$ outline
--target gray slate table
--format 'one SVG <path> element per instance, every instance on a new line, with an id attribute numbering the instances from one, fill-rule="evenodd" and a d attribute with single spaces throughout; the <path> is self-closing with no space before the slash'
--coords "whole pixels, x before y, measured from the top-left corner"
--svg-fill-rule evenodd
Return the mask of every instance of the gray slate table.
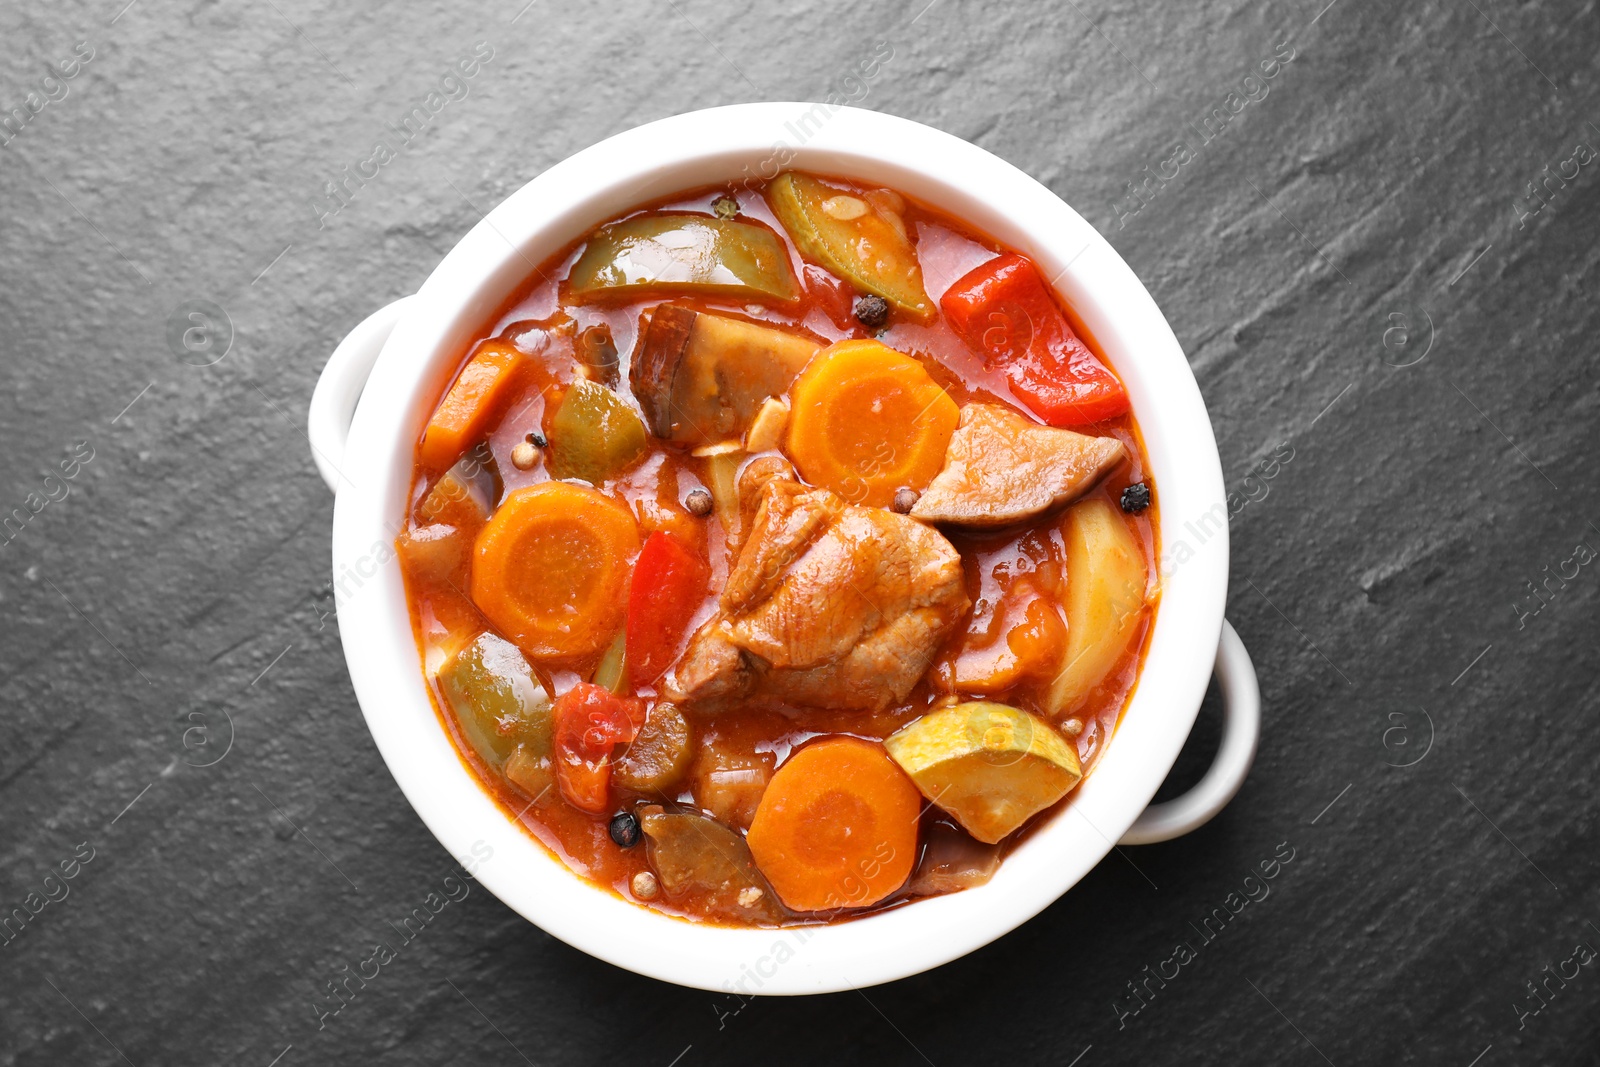
<path id="1" fill-rule="evenodd" d="M 1596 274 L 1600 259 L 1600 17 L 1593 3 L 1196 3 L 717 5 L 691 0 L 581 10 L 549 0 L 368 5 L 72 0 L 0 10 L 0 338 L 0 514 L 23 509 L 0 546 L 0 909 L 40 902 L 39 914 L 0 948 L 0 1064 L 697 1063 L 1396 1064 L 1600 1063 L 1600 935 L 1596 606 L 1600 601 Z M 317 996 L 435 886 L 451 862 L 405 803 L 367 736 L 345 672 L 328 581 L 330 505 L 301 431 L 313 380 L 334 343 L 370 310 L 413 290 L 481 213 L 552 163 L 614 132 L 689 109 L 752 99 L 820 99 L 832 93 L 965 136 L 1039 177 L 1103 231 L 1154 293 L 1188 352 L 1216 426 L 1229 487 L 1239 493 L 1228 612 L 1260 665 L 1266 730 L 1254 775 L 1225 814 L 1184 841 L 1117 852 L 1052 908 L 999 942 L 937 971 L 859 994 L 748 1003 L 634 977 L 555 942 L 479 889 L 451 905 L 338 1015 L 318 1020 Z M 325 192 L 435 90 L 448 94 L 437 115 L 344 204 Z M 228 355 L 214 363 L 172 341 L 206 307 L 232 323 Z M 1217 742 L 1210 704 L 1166 790 L 1192 783 Z M 442 81 L 481 42 L 493 57 L 465 82 Z M 848 77 L 878 48 L 890 53 L 870 80 Z M 1249 897 L 1219 934 L 1204 917 Z M 1286 854 L 1269 883 L 1246 879 Z"/>

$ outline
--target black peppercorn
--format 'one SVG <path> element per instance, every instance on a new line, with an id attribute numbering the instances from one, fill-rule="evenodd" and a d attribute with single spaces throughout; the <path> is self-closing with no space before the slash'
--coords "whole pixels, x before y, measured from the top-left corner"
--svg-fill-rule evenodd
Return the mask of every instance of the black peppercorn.
<path id="1" fill-rule="evenodd" d="M 526 440 L 536 448 L 543 448 L 547 446 L 547 440 L 541 432 L 533 431 L 526 434 Z"/>
<path id="2" fill-rule="evenodd" d="M 1123 510 L 1128 513 L 1139 513 L 1146 509 L 1151 501 L 1150 490 L 1145 483 L 1133 483 L 1124 489 L 1120 498 L 1120 503 Z"/>
<path id="3" fill-rule="evenodd" d="M 900 514 L 908 514 L 916 504 L 920 495 L 917 491 L 908 487 L 901 487 L 895 491 L 892 503 L 892 510 Z"/>
<path id="4" fill-rule="evenodd" d="M 609 824 L 609 836 L 621 848 L 631 848 L 639 842 L 641 835 L 641 829 L 638 819 L 632 812 L 622 811 L 613 816 Z"/>
<path id="5" fill-rule="evenodd" d="M 865 295 L 856 300 L 854 310 L 855 317 L 865 326 L 871 329 L 877 329 L 886 323 L 889 312 L 889 306 L 886 300 L 876 295 Z"/>

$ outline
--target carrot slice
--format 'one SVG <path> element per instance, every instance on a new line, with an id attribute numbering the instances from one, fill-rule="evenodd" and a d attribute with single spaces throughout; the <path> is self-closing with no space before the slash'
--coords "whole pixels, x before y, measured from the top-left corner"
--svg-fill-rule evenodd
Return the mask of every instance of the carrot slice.
<path id="1" fill-rule="evenodd" d="M 491 338 L 480 345 L 441 401 L 424 432 L 419 452 L 419 462 L 425 469 L 438 470 L 449 466 L 482 435 L 489 420 L 509 398 L 513 381 L 524 358 L 515 346 L 505 341 Z"/>
<path id="2" fill-rule="evenodd" d="M 923 489 L 940 472 L 948 443 L 959 422 L 959 408 L 917 361 L 874 340 L 839 341 L 817 355 L 794 384 L 787 451 L 807 482 L 829 488 L 857 505 L 889 507 L 898 488 Z"/>
<path id="3" fill-rule="evenodd" d="M 785 904 L 798 912 L 870 906 L 902 887 L 915 864 L 921 794 L 878 743 L 839 735 L 809 745 L 792 755 L 776 772 L 764 794 L 746 838 L 756 863 Z"/>
<path id="4" fill-rule="evenodd" d="M 587 486 L 555 481 L 519 489 L 506 498 L 477 537 L 471 577 L 471 597 L 495 627 L 532 657 L 575 657 L 593 653 L 614 637 L 623 621 L 631 566 L 640 546 L 635 519 L 629 509 Z"/>

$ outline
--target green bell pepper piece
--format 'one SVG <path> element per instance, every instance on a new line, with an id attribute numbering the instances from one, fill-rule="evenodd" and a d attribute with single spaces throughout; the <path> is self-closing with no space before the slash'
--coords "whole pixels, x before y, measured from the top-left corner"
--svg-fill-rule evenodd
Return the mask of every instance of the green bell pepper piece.
<path id="1" fill-rule="evenodd" d="M 626 630 L 618 634 L 597 665 L 591 680 L 594 684 L 599 685 L 618 695 L 624 695 L 629 682 L 626 658 Z"/>
<path id="2" fill-rule="evenodd" d="M 580 478 L 596 486 L 625 469 L 644 452 L 647 446 L 647 432 L 639 415 L 611 390 L 594 382 L 579 379 L 569 387 L 550 424 L 550 470 L 557 479 Z"/>
<path id="3" fill-rule="evenodd" d="M 465 737 L 483 760 L 498 770 L 520 744 L 534 757 L 547 756 L 551 750 L 553 725 L 550 697 L 518 648 L 496 635 L 486 631 L 478 635 L 441 668 L 438 675 L 439 686 Z"/>
<path id="4" fill-rule="evenodd" d="M 578 301 L 601 299 L 609 296 L 630 297 L 643 292 L 724 296 L 745 299 L 792 302 L 800 296 L 783 241 L 771 230 L 748 222 L 685 214 L 639 216 L 600 228 L 592 237 L 568 275 L 569 294 Z"/>

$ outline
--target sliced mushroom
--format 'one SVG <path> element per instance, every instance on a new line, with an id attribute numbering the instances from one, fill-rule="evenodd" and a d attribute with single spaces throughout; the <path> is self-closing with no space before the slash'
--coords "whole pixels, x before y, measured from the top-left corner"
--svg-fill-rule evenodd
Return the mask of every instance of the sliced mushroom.
<path id="1" fill-rule="evenodd" d="M 575 354 L 587 378 L 609 388 L 615 388 L 618 381 L 619 357 L 618 350 L 608 326 L 600 324 L 586 328 L 577 335 L 574 342 Z"/>
<path id="2" fill-rule="evenodd" d="M 672 393 L 675 377 L 684 355 L 698 314 L 691 309 L 669 304 L 662 304 L 646 314 L 640 333 L 641 340 L 630 360 L 630 385 L 645 415 L 650 431 L 658 437 L 668 437 L 672 424 Z"/>
<path id="3" fill-rule="evenodd" d="M 782 396 L 822 344 L 818 339 L 727 316 L 699 312 L 679 305 L 663 304 L 654 309 L 631 364 L 630 382 L 655 436 L 681 444 L 700 445 L 740 438 L 768 397 Z"/>
<path id="4" fill-rule="evenodd" d="M 962 409 L 959 426 L 948 444 L 944 466 L 910 510 L 911 516 L 928 522 L 976 528 L 1002 527 L 1027 520 L 1081 497 L 1128 456 L 1126 447 L 1116 438 L 1087 436 L 1070 431 L 1036 424 L 1001 406 L 971 403 Z"/>
<path id="5" fill-rule="evenodd" d="M 933 822 L 924 835 L 924 850 L 907 888 L 907 896 L 930 896 L 953 892 L 986 884 L 998 868 L 1002 857 L 1000 846 L 979 842 L 963 831 L 942 822 Z"/>
<path id="6" fill-rule="evenodd" d="M 659 804 L 640 808 L 640 823 L 648 840 L 647 855 L 659 878 L 659 886 L 670 899 L 696 893 L 705 911 L 715 918 L 755 925 L 777 925 L 788 916 L 774 894 L 769 891 L 742 835 L 713 820 L 692 812 L 668 812 Z"/>

